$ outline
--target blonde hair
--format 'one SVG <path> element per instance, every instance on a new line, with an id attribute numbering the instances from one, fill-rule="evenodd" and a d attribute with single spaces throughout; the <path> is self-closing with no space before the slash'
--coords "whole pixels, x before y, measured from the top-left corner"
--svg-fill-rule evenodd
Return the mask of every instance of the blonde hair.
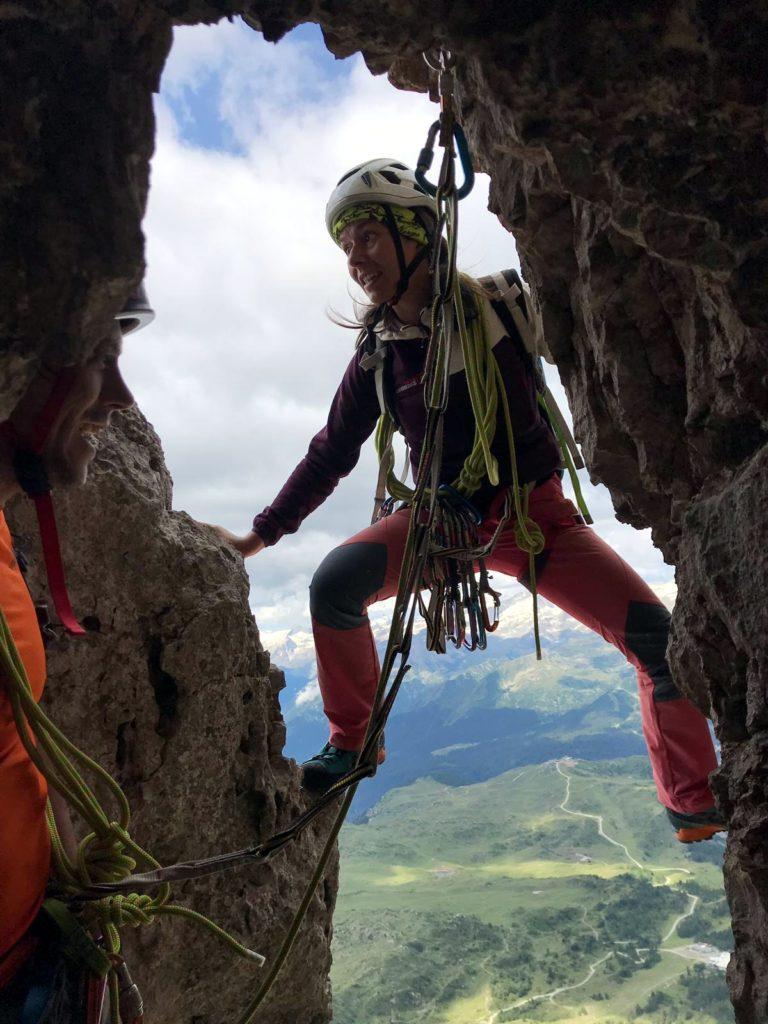
<path id="1" fill-rule="evenodd" d="M 350 317 L 340 313 L 333 309 L 327 311 L 328 318 L 336 325 L 349 330 L 363 331 L 368 327 L 375 312 L 378 307 L 376 304 L 361 302 L 352 297 L 354 317 Z M 463 291 L 467 292 L 474 298 L 490 298 L 491 296 L 478 279 L 460 270 L 458 274 L 459 283 Z M 357 345 L 361 342 L 358 338 Z"/>

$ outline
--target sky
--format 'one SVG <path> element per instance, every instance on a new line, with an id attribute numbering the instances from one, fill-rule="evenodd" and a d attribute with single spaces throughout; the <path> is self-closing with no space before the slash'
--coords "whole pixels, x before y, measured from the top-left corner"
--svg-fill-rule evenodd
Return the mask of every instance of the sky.
<path id="1" fill-rule="evenodd" d="M 325 48 L 317 26 L 301 26 L 274 46 L 240 22 L 178 29 L 156 102 L 157 136 L 149 204 L 144 226 L 147 242 L 148 292 L 158 315 L 153 325 L 126 348 L 122 363 L 139 405 L 160 435 L 174 483 L 174 507 L 203 522 L 218 523 L 240 534 L 248 531 L 253 516 L 272 501 L 321 425 L 354 346 L 354 334 L 331 323 L 328 312 L 351 313 L 353 297 L 364 298 L 346 276 L 344 257 L 325 233 L 324 212 L 328 195 L 342 174 L 361 161 L 384 155 L 413 165 L 438 109 L 423 95 L 396 91 L 385 78 L 372 76 L 358 55 L 339 62 Z M 253 612 L 262 631 L 308 628 L 307 587 L 324 553 L 369 523 L 376 474 L 375 454 L 369 441 L 356 469 L 297 532 L 248 560 Z M 459 266 L 476 275 L 519 265 L 513 239 L 487 210 L 488 179 L 479 175 L 475 189 L 461 205 Z M 671 580 L 672 571 L 651 544 L 649 531 L 639 532 L 616 521 L 607 489 L 591 486 L 584 471 L 581 482 L 599 533 L 653 584 Z M 565 412 L 568 406 L 554 370 L 549 382 Z M 520 589 L 513 581 L 503 589 L 512 595 Z"/>

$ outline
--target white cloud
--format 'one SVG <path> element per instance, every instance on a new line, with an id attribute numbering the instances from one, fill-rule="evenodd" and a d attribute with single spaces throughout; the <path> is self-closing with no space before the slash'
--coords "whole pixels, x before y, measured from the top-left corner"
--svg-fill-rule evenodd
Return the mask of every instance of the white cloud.
<path id="1" fill-rule="evenodd" d="M 322 699 L 317 678 L 315 678 L 308 683 L 301 689 L 297 695 L 294 703 L 296 708 L 306 708 L 315 705 L 321 705 Z"/>
<path id="2" fill-rule="evenodd" d="M 323 212 L 332 185 L 350 165 L 375 155 L 392 155 L 413 164 L 437 110 L 425 96 L 395 91 L 384 79 L 371 76 L 358 58 L 339 64 L 318 45 L 290 36 L 275 48 L 239 23 L 215 26 L 178 29 L 157 106 L 158 135 L 147 221 L 148 289 L 159 315 L 153 327 L 126 346 L 125 368 L 140 405 L 161 436 L 175 484 L 175 504 L 197 518 L 245 532 L 253 515 L 271 501 L 325 419 L 330 400 L 352 351 L 354 335 L 328 322 L 326 309 L 351 310 L 343 258 L 325 234 Z M 308 580 L 325 551 L 368 523 L 376 471 L 370 444 L 357 469 L 298 533 L 248 562 L 256 620 L 268 630 L 306 625 Z M 487 179 L 480 178 L 473 194 L 461 205 L 461 265 L 478 274 L 518 264 L 512 238 L 487 211 Z M 606 490 L 586 489 L 602 534 L 654 580 L 669 576 L 647 538 L 614 521 Z M 185 141 L 206 132 L 226 151 Z"/>

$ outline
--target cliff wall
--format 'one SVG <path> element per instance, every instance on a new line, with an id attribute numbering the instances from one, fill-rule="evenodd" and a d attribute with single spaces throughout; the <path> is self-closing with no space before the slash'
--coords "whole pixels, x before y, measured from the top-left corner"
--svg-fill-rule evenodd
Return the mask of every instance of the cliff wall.
<path id="1" fill-rule="evenodd" d="M 257 0 L 247 8 L 251 23 L 272 40 L 303 20 L 320 22 L 330 50 L 341 56 L 361 49 L 371 68 L 407 88 L 427 88 L 419 51 L 438 43 L 458 51 L 464 120 L 479 164 L 493 178 L 491 206 L 517 239 L 526 274 L 536 291 L 591 473 L 610 488 L 620 519 L 652 529 L 667 559 L 676 564 L 679 593 L 671 654 L 680 687 L 712 715 L 724 750 L 715 786 L 731 821 L 725 869 L 737 947 L 728 974 L 739 1024 L 768 1020 L 768 887 L 766 881 L 768 703 L 766 681 L 766 474 L 768 423 L 766 308 L 768 304 L 765 95 L 768 14 L 763 4 L 681 0 L 633 6 L 555 1 L 484 4 L 369 0 Z M 56 655 L 74 706 L 84 709 L 99 679 L 99 755 L 122 770 L 140 803 L 139 824 L 162 854 L 178 852 L 192 798 L 211 807 L 216 843 L 233 823 L 222 819 L 221 779 L 179 802 L 202 733 L 211 755 L 222 742 L 229 752 L 223 771 L 243 834 L 273 814 L 288 770 L 267 736 L 280 736 L 273 699 L 234 562 L 188 521 L 167 509 L 167 481 L 149 435 L 134 416 L 125 418 L 102 461 L 96 486 L 67 501 L 75 560 L 90 542 L 114 568 L 72 579 L 79 606 L 90 595 L 100 626 L 81 649 Z M 63 362 L 87 351 L 142 273 L 141 221 L 153 135 L 151 101 L 175 23 L 194 23 L 244 11 L 243 3 L 194 0 L 100 0 L 94 3 L 1 3 L 0 87 L 7 104 L 1 152 L 3 245 L 0 257 L 1 391 L 7 412 L 40 357 Z M 298 1020 L 322 1020 L 328 1009 L 321 976 L 328 948 L 320 942 L 318 959 L 284 981 L 283 994 L 310 989 Z M 263 887 L 263 928 L 294 882 L 293 856 Z M 202 688 L 214 667 L 224 679 L 221 718 L 208 722 Z M 164 737 L 163 672 L 181 682 L 171 738 Z M 182 1011 L 215 1022 L 215 996 L 199 988 Z M 123 554 L 108 552 L 89 523 L 95 511 L 121 539 Z M 217 654 L 200 639 L 203 622 L 223 631 Z M 254 730 L 253 755 L 231 746 L 233 720 L 239 738 Z M 326 933 L 332 885 L 313 925 Z M 131 530 L 132 516 L 150 523 L 140 541 Z M 229 898 L 215 883 L 209 899 L 221 909 Z M 167 994 L 184 978 L 173 974 L 162 981 Z M 93 735 L 90 723 L 74 722 L 81 735 Z"/>
<path id="2" fill-rule="evenodd" d="M 253 846 L 296 817 L 305 806 L 295 765 L 281 757 L 285 731 L 277 696 L 285 681 L 262 649 L 248 603 L 248 581 L 240 560 L 185 514 L 171 511 L 172 488 L 156 434 L 136 410 L 122 414 L 103 440 L 88 486 L 57 495 L 57 512 L 71 597 L 88 634 L 85 638 L 60 637 L 47 648 L 50 681 L 44 704 L 58 725 L 117 779 L 131 800 L 134 838 L 164 865 Z M 260 983 L 264 970 L 237 957 L 222 941 L 188 920 L 165 918 L 125 933 L 128 964 L 141 990 L 150 1019 L 161 1024 L 227 1024 L 238 1019 Z M 319 852 L 327 822 L 323 822 L 269 862 L 174 887 L 174 900 L 209 916 L 246 945 L 269 958 L 287 931 Z M 329 943 L 336 884 L 335 862 L 317 893 L 292 956 L 259 1019 L 272 1024 L 319 1024 L 329 1019 Z M 12 504 L 10 519 L 18 545 L 30 557 L 32 593 L 46 595 L 34 513 L 25 499 Z"/>

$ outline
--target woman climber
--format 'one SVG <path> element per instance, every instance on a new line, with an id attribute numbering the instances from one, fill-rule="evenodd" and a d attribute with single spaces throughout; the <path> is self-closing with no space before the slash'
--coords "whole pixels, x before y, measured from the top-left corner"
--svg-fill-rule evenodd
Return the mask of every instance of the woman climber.
<path id="1" fill-rule="evenodd" d="M 642 721 L 658 794 L 682 843 L 706 839 L 725 828 L 707 781 L 717 762 L 706 718 L 675 688 L 666 659 L 670 614 L 644 581 L 589 527 L 561 490 L 561 450 L 538 404 L 534 363 L 519 337 L 505 327 L 480 286 L 462 274 L 461 285 L 467 320 L 477 318 L 501 373 L 511 424 L 505 423 L 500 402 L 491 451 L 499 466 L 499 483 L 475 478 L 469 491 L 473 506 L 481 512 L 480 542 L 488 541 L 498 527 L 507 491 L 513 483 L 510 450 L 515 453 L 517 484 L 528 493 L 528 515 L 543 534 L 543 548 L 535 559 L 536 586 L 544 597 L 602 636 L 620 650 L 637 671 Z M 425 431 L 426 415 L 422 377 L 430 332 L 429 309 L 433 292 L 430 254 L 436 244 L 436 204 L 418 184 L 413 172 L 397 161 L 379 158 L 354 168 L 339 181 L 325 210 L 328 232 L 346 256 L 349 274 L 371 300 L 361 326 L 371 325 L 377 352 L 385 353 L 383 373 L 377 375 L 368 345 L 357 348 L 333 399 L 327 421 L 272 504 L 255 518 L 251 532 L 240 538 L 219 527 L 217 532 L 246 558 L 297 529 L 356 465 L 362 445 L 375 429 L 383 403 L 408 443 L 415 475 Z M 373 523 L 326 556 L 311 582 L 310 602 L 320 688 L 330 727 L 329 742 L 302 766 L 304 788 L 323 793 L 353 767 L 365 735 L 379 674 L 378 657 L 367 614 L 368 605 L 394 595 L 408 531 L 409 509 L 401 508 Z M 451 363 L 439 482 L 451 483 L 465 471 L 475 436 L 475 421 L 466 370 Z M 528 582 L 529 553 L 518 546 L 513 520 L 502 527 L 487 567 Z"/>

